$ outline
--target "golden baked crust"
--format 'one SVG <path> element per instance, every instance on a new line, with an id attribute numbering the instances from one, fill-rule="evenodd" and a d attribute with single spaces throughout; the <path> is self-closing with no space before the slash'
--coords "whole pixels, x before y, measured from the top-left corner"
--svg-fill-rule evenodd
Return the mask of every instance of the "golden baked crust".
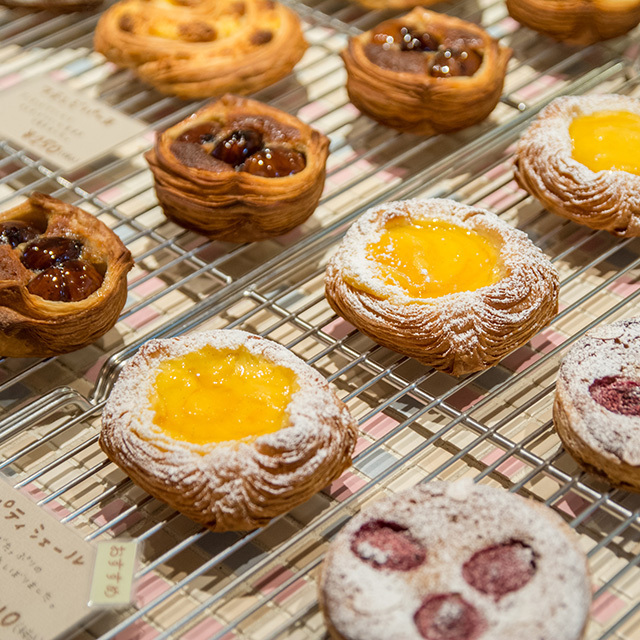
<path id="1" fill-rule="evenodd" d="M 347 89 L 352 103 L 365 114 L 385 125 L 407 132 L 428 135 L 460 129 L 481 121 L 491 113 L 500 98 L 511 49 L 502 46 L 479 26 L 456 18 L 417 7 L 405 16 L 385 22 L 375 28 L 349 40 L 348 48 L 342 53 L 348 76 Z M 481 59 L 480 67 L 471 75 L 458 75 L 451 77 L 434 77 L 428 68 L 434 55 L 409 51 L 389 51 L 385 54 L 389 59 L 380 58 L 383 47 L 371 43 L 375 32 L 386 25 L 387 29 L 400 25 L 437 36 L 439 43 L 438 50 L 442 56 L 447 51 L 457 51 L 465 42 Z M 371 59 L 371 55 L 378 59 L 378 64 Z"/>
<path id="2" fill-rule="evenodd" d="M 357 435 L 356 423 L 323 377 L 281 345 L 258 336 L 235 330 L 218 330 L 146 343 L 125 366 L 104 409 L 100 445 L 111 460 L 119 466 L 140 486 L 152 495 L 214 531 L 249 530 L 266 525 L 268 521 L 303 502 L 340 475 L 349 466 Z M 273 363 L 294 370 L 300 388 L 292 396 L 287 409 L 289 424 L 276 432 L 251 439 L 197 445 L 175 440 L 154 424 L 150 399 L 158 365 L 163 359 L 179 357 L 207 346 L 224 349 L 245 348 Z"/>
<path id="3" fill-rule="evenodd" d="M 107 10 L 97 24 L 94 43 L 95 49 L 118 66 L 132 68 L 140 78 L 165 93 L 185 98 L 205 98 L 232 92 L 243 94 L 251 93 L 270 85 L 287 75 L 301 58 L 307 46 L 297 15 L 289 9 L 271 0 L 122 0 Z"/>
<path id="4" fill-rule="evenodd" d="M 604 229 L 618 236 L 640 236 L 640 176 L 625 171 L 607 170 L 595 172 L 573 158 L 569 125 L 574 118 L 600 111 L 626 111 L 640 115 L 640 101 L 623 95 L 609 95 L 564 96 L 554 100 L 541 111 L 536 120 L 523 135 L 518 143 L 515 156 L 515 177 L 519 185 L 540 201 L 552 212 L 594 229 Z"/>
<path id="5" fill-rule="evenodd" d="M 506 4 L 510 15 L 521 24 L 553 38 L 570 44 L 585 45 L 612 38 L 625 34 L 640 22 L 640 0 L 507 0 Z"/>
<path id="6" fill-rule="evenodd" d="M 567 451 L 587 471 L 604 479 L 613 485 L 631 491 L 640 492 L 640 380 L 638 365 L 640 361 L 640 318 L 633 318 L 594 328 L 574 344 L 563 360 L 558 375 L 553 413 L 554 425 Z"/>
<path id="7" fill-rule="evenodd" d="M 329 261 L 325 278 L 325 294 L 333 310 L 378 343 L 442 371 L 460 375 L 487 368 L 526 342 L 556 315 L 558 303 L 558 275 L 551 263 L 526 235 L 503 222 L 492 213 L 448 200 L 434 199 L 392 202 L 367 211 L 350 228 L 337 252 Z M 412 298 L 403 291 L 382 282 L 373 261 L 367 259 L 366 246 L 379 238 L 387 222 L 399 217 L 409 220 L 441 220 L 480 233 L 499 247 L 499 261 L 503 276 L 497 283 L 471 291 L 464 291 L 433 298 Z M 376 296 L 363 288 L 376 289 Z"/>
<path id="8" fill-rule="evenodd" d="M 35 193 L 24 203 L 10 210 L 0 213 L 0 223 L 11 221 L 26 222 L 38 229 L 40 238 L 63 237 L 79 241 L 83 246 L 83 258 L 96 267 L 103 276 L 102 285 L 87 297 L 77 301 L 58 301 L 48 300 L 29 292 L 27 286 L 34 277 L 34 272 L 26 268 L 20 260 L 25 244 L 21 244 L 15 248 L 6 243 L 0 244 L 0 355 L 15 357 L 51 356 L 73 351 L 94 342 L 114 325 L 126 300 L 127 290 L 126 275 L 133 265 L 131 255 L 116 234 L 92 215 L 78 208 L 43 194 Z"/>
<path id="9" fill-rule="evenodd" d="M 227 95 L 157 136 L 155 146 L 146 156 L 154 176 L 157 197 L 167 217 L 187 228 L 217 239 L 239 242 L 248 242 L 283 234 L 305 221 L 315 210 L 324 186 L 326 160 L 328 155 L 329 139 L 291 115 L 256 101 Z M 234 131 L 248 129 L 259 133 L 267 146 L 274 145 L 296 151 L 304 156 L 306 165 L 300 172 L 280 177 L 265 177 L 237 170 L 231 165 L 215 160 L 199 143 L 175 142 L 181 135 L 205 123 L 211 123 L 213 133 L 208 136 L 220 141 Z"/>
<path id="10" fill-rule="evenodd" d="M 79 11 L 85 11 L 93 9 L 101 4 L 103 0 L 0 0 L 0 5 L 15 8 L 20 8 L 36 10 L 45 10 L 60 13 Z"/>

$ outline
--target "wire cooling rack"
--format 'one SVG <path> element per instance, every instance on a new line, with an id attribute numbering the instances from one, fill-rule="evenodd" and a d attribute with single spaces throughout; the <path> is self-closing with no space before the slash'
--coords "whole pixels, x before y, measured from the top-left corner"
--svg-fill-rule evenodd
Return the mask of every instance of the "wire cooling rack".
<path id="1" fill-rule="evenodd" d="M 593 325 L 635 315 L 640 287 L 640 239 L 618 240 L 553 216 L 514 184 L 511 165 L 513 144 L 541 107 L 558 94 L 612 91 L 640 96 L 636 59 L 639 48 L 632 36 L 580 49 L 551 42 L 511 21 L 502 2 L 467 1 L 436 5 L 435 9 L 480 23 L 514 49 L 502 100 L 488 121 L 461 132 L 430 139 L 395 133 L 363 117 L 347 101 L 344 70 L 338 55 L 349 37 L 390 16 L 338 0 L 286 1 L 302 18 L 310 48 L 292 76 L 258 93 L 255 97 L 297 115 L 332 138 L 326 190 L 317 212 L 307 223 L 283 237 L 244 246 L 209 241 L 166 221 L 159 209 L 142 153 L 152 145 L 153 131 L 172 125 L 200 106 L 158 94 L 92 52 L 92 35 L 99 13 L 61 15 L 5 10 L 0 11 L 0 92 L 39 73 L 98 98 L 146 124 L 145 134 L 74 173 L 61 172 L 5 141 L 0 143 L 0 204 L 7 209 L 35 189 L 90 210 L 118 233 L 135 257 L 127 303 L 117 326 L 95 344 L 70 355 L 45 359 L 6 359 L 0 363 L 0 470 L 44 508 L 92 541 L 119 537 L 136 538 L 140 549 L 135 605 L 92 619 L 72 640 L 230 639 L 325 638 L 325 629 L 317 606 L 316 577 L 328 542 L 350 516 L 370 500 L 431 479 L 471 478 L 542 501 L 557 511 L 578 533 L 591 568 L 594 600 L 588 639 L 640 639 L 640 499 L 583 474 L 561 447 L 550 420 L 557 364 L 569 346 Z M 97 444 L 100 411 L 122 364 L 147 339 L 224 326 L 246 329 L 283 343 L 329 378 L 361 424 L 354 466 L 328 488 L 263 529 L 246 534 L 207 532 L 139 489 L 102 454 Z M 432 370 L 372 343 L 331 311 L 323 297 L 322 278 L 327 259 L 354 218 L 371 205 L 392 199 L 430 196 L 449 197 L 488 208 L 527 233 L 553 260 L 561 275 L 560 312 L 548 328 L 490 370 L 458 379 Z"/>

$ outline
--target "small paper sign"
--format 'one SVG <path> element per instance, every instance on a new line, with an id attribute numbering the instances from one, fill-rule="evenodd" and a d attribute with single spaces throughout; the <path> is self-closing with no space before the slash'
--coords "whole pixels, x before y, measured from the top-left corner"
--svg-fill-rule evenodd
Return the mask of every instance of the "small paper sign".
<path id="1" fill-rule="evenodd" d="M 133 579 L 135 567 L 137 544 L 134 540 L 115 540 L 98 543 L 98 545 L 91 590 L 90 606 L 120 606 L 129 604 L 131 600 Z"/>
<path id="2" fill-rule="evenodd" d="M 47 640 L 70 637 L 69 631 L 79 625 L 92 612 L 87 606 L 91 574 L 94 562 L 95 549 L 75 532 L 4 481 L 0 480 L 0 639 L 5 640 Z"/>
<path id="3" fill-rule="evenodd" d="M 0 121 L 0 137 L 4 137 L 48 162 L 67 171 L 74 170 L 107 153 L 125 141 L 141 134 L 146 127 L 141 123 L 92 98 L 86 96 L 46 76 L 38 76 L 2 92 L 2 117 Z"/>

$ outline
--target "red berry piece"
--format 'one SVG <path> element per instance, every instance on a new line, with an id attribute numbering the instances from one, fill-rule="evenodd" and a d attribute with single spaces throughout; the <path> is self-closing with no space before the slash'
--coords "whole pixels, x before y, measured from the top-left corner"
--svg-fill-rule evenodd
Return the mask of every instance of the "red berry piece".
<path id="1" fill-rule="evenodd" d="M 175 142 L 183 142 L 203 145 L 214 142 L 216 136 L 220 129 L 218 124 L 211 122 L 206 122 L 195 126 L 187 130 L 176 138 Z"/>
<path id="2" fill-rule="evenodd" d="M 99 272 L 90 264 L 80 260 L 73 260 L 62 264 L 53 266 L 38 274 L 27 286 L 29 292 L 50 301 L 73 302 L 85 299 L 102 286 L 103 279 Z"/>
<path id="3" fill-rule="evenodd" d="M 291 149 L 267 148 L 257 152 L 247 159 L 240 170 L 257 176 L 270 177 L 283 177 L 295 174 L 303 170 L 306 165 L 306 160 L 304 155 Z"/>
<path id="4" fill-rule="evenodd" d="M 351 545 L 352 552 L 365 562 L 377 569 L 386 569 L 398 571 L 409 571 L 423 564 L 426 558 L 426 551 L 422 545 L 410 535 L 405 527 L 395 523 L 376 520 L 364 524 L 354 535 Z"/>
<path id="5" fill-rule="evenodd" d="M 8 244 L 13 248 L 23 243 L 28 242 L 34 239 L 39 235 L 37 230 L 24 221 L 12 220 L 0 223 L 0 244 Z"/>
<path id="6" fill-rule="evenodd" d="M 475 51 L 468 49 L 460 50 L 449 48 L 438 51 L 435 56 L 430 72 L 433 77 L 449 77 L 470 76 L 474 75 L 481 65 L 482 61 L 482 56 Z"/>
<path id="7" fill-rule="evenodd" d="M 44 237 L 29 243 L 25 248 L 21 257 L 21 261 L 26 268 L 33 270 L 43 270 L 65 261 L 78 259 L 82 251 L 83 245 L 76 240 L 62 237 Z"/>
<path id="8" fill-rule="evenodd" d="M 454 593 L 447 594 L 434 594 L 426 598 L 414 616 L 414 621 L 419 632 L 425 640 L 475 640 L 486 630 L 486 624 L 481 614 L 458 594 Z"/>
<path id="9" fill-rule="evenodd" d="M 640 416 L 640 383 L 630 379 L 618 376 L 607 376 L 596 380 L 589 386 L 589 392 L 594 401 L 606 409 L 617 414 L 632 416 Z"/>
<path id="10" fill-rule="evenodd" d="M 479 591 L 492 597 L 497 601 L 507 594 L 520 589 L 528 583 L 536 572 L 535 553 L 531 547 L 520 541 L 514 540 L 506 543 L 488 547 L 477 552 L 463 565 L 463 576 L 467 583 Z"/>
<path id="11" fill-rule="evenodd" d="M 261 149 L 263 144 L 261 134 L 253 130 L 236 130 L 217 144 L 211 153 L 213 157 L 235 167 L 244 163 L 247 158 Z"/>

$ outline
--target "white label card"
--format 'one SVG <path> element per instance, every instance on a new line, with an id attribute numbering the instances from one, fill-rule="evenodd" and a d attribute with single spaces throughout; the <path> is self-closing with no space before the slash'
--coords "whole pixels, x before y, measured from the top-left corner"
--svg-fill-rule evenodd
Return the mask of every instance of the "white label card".
<path id="1" fill-rule="evenodd" d="M 45 75 L 28 80 L 8 89 L 1 94 L 2 114 L 0 121 L 0 135 L 48 162 L 66 171 L 72 171 L 105 154 L 124 142 L 142 133 L 146 126 L 132 118 Z"/>

